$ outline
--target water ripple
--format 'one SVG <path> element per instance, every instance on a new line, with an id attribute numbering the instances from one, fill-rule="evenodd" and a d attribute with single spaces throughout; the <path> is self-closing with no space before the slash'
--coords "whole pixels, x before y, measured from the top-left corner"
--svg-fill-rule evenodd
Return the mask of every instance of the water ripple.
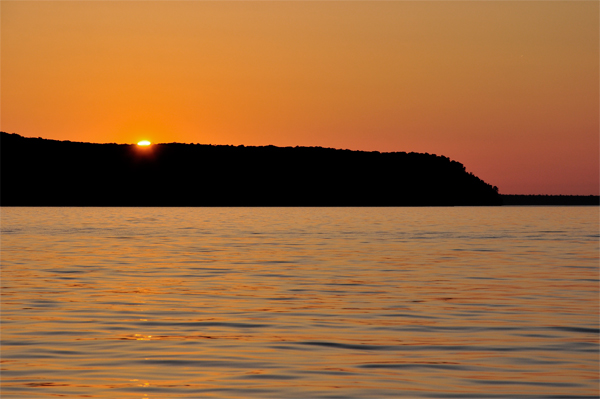
<path id="1" fill-rule="evenodd" d="M 599 207 L 451 208 L 2 208 L 2 398 L 42 397 L 247 398 L 528 398 L 596 398 L 599 394 L 598 233 Z"/>

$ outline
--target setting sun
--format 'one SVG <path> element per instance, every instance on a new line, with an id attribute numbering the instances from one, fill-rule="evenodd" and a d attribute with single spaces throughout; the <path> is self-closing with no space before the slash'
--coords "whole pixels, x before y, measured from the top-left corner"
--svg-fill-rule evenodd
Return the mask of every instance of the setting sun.
<path id="1" fill-rule="evenodd" d="M 150 146 L 151 144 L 151 142 L 147 140 L 142 140 L 137 143 L 138 146 Z"/>

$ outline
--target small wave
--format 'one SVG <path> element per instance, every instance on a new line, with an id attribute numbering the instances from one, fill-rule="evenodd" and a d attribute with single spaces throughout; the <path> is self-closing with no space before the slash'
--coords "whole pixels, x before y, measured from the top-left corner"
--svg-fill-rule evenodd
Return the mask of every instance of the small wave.
<path id="1" fill-rule="evenodd" d="M 271 325 L 265 324 L 240 323 L 230 322 L 156 322 L 146 321 L 140 323 L 146 326 L 150 326 L 173 327 L 219 327 L 242 328 L 261 328 L 268 327 Z"/>
<path id="2" fill-rule="evenodd" d="M 276 380 L 289 380 L 301 378 L 300 376 L 281 375 L 261 374 L 248 374 L 250 375 L 246 375 L 242 378 L 249 379 L 257 379 Z"/>
<path id="3" fill-rule="evenodd" d="M 518 381 L 514 380 L 483 380 L 471 379 L 470 382 L 478 384 L 499 385 L 522 385 L 535 386 L 558 387 L 578 387 L 582 385 L 574 383 L 550 382 L 523 381 L 521 380 Z"/>
<path id="4" fill-rule="evenodd" d="M 254 368 L 265 368 L 269 365 L 263 362 L 237 360 L 233 361 L 223 360 L 196 360 L 174 359 L 145 359 L 132 362 L 133 363 L 146 365 L 150 364 L 162 366 L 185 367 L 221 368 L 233 368 L 237 369 Z"/>
<path id="5" fill-rule="evenodd" d="M 332 342 L 316 341 L 312 342 L 308 341 L 309 342 L 300 342 L 299 344 L 303 345 L 307 345 L 328 347 L 344 349 L 361 350 L 393 350 L 398 347 L 386 345 L 375 345 L 353 344 L 345 344 Z"/>
<path id="6" fill-rule="evenodd" d="M 431 319 L 439 319 L 439 317 L 435 316 L 429 316 L 413 314 L 401 313 L 397 313 L 395 314 L 383 314 L 380 316 L 385 317 L 401 317 L 412 318 Z"/>
<path id="7" fill-rule="evenodd" d="M 390 364 L 380 363 L 374 364 L 364 364 L 357 367 L 371 369 L 436 369 L 443 370 L 475 370 L 476 368 L 466 366 L 458 364 L 432 363 L 394 363 Z"/>
<path id="8" fill-rule="evenodd" d="M 552 327 L 549 327 L 549 329 L 558 331 L 571 332 L 585 333 L 589 334 L 593 334 L 597 335 L 600 334 L 600 329 L 596 328 L 575 327 L 563 326 L 556 326 Z"/>

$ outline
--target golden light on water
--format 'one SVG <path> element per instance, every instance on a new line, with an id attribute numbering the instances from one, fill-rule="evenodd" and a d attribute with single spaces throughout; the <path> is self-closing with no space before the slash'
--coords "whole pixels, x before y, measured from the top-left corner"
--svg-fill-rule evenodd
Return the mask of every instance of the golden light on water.
<path id="1" fill-rule="evenodd" d="M 151 142 L 147 140 L 142 140 L 137 143 L 138 146 L 150 146 L 151 144 Z"/>
<path id="2" fill-rule="evenodd" d="M 407 396 L 424 398 L 428 393 L 448 391 L 464 397 L 493 390 L 501 397 L 524 395 L 579 397 L 598 397 L 597 324 L 598 316 L 597 241 L 582 239 L 598 233 L 598 207 L 519 207 L 393 208 L 234 208 L 162 208 L 148 217 L 149 208 L 83 208 L 65 215 L 65 208 L 9 208 L 2 209 L 2 226 L 5 231 L 19 230 L 20 234 L 3 234 L 2 271 L 2 319 L 12 321 L 2 325 L 3 392 L 22 392 L 24 397 L 38 397 L 41 389 L 49 395 L 76 396 L 84 387 L 89 396 L 104 397 L 108 386 L 116 392 L 152 395 L 153 389 L 163 389 L 172 397 L 197 397 L 200 390 L 228 390 L 234 383 L 243 397 L 256 398 L 265 390 L 278 397 L 310 396 L 314 392 L 336 392 L 340 397 Z M 95 233 L 73 236 L 72 231 L 87 222 Z M 59 335 L 55 332 L 69 329 L 88 334 Z M 545 231 L 545 241 L 531 235 L 531 230 Z M 42 237 L 48 250 L 33 252 Z M 70 354 L 49 356 L 45 347 Z M 402 240 L 380 240 L 383 233 Z M 117 231 L 132 239 L 114 239 Z M 536 255 L 524 258 L 524 246 Z M 565 238 L 565 224 L 575 233 Z M 496 231 L 504 238 L 487 238 Z M 98 374 L 90 375 L 91 363 Z M 23 369 L 31 374 L 23 380 Z"/>

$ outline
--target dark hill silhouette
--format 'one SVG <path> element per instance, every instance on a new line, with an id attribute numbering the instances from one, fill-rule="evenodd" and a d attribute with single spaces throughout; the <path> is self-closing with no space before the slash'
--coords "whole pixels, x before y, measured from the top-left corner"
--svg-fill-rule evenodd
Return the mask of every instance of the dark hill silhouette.
<path id="1" fill-rule="evenodd" d="M 316 147 L 257 147 L 186 144 L 156 144 L 146 148 L 135 145 L 99 144 L 29 138 L 1 132 L 1 205 L 6 206 L 441 206 L 464 205 L 499 205 L 503 202 L 496 189 L 467 171 L 462 164 L 441 156 L 417 153 L 388 153 L 353 151 Z"/>

